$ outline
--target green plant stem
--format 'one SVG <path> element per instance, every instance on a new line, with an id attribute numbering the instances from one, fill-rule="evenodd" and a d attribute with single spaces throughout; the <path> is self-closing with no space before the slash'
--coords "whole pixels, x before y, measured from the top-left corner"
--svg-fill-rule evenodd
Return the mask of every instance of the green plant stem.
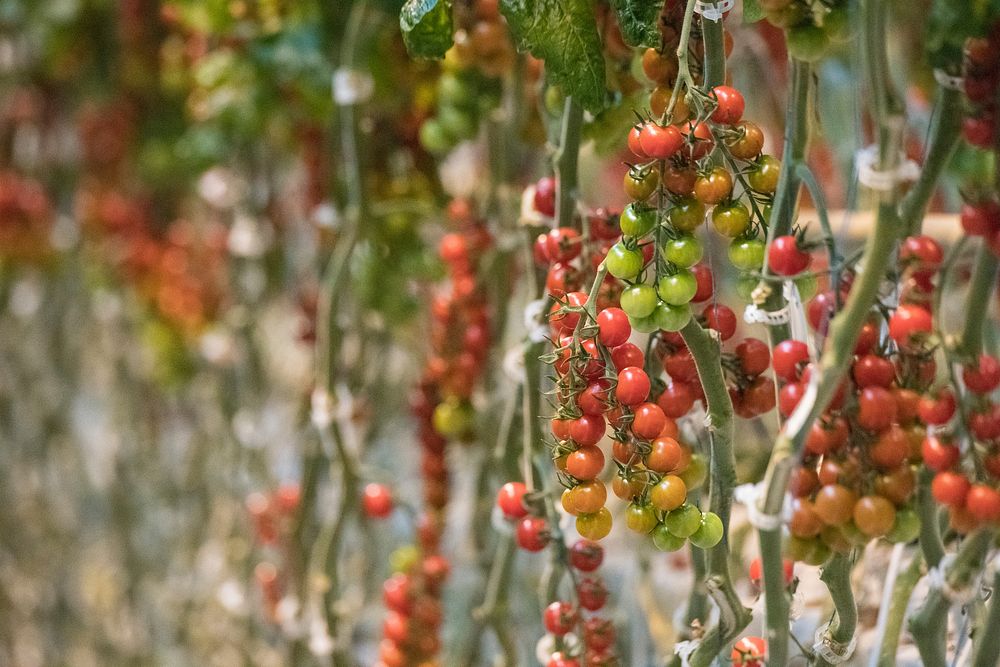
<path id="1" fill-rule="evenodd" d="M 924 560 L 920 551 L 914 553 L 908 566 L 897 577 L 891 598 L 880 646 L 877 667 L 894 667 L 900 639 L 908 605 L 914 589 L 920 578 Z"/>
<path id="2" fill-rule="evenodd" d="M 834 602 L 836 613 L 830 623 L 829 630 L 830 637 L 839 644 L 847 644 L 854 636 L 858 620 L 857 607 L 854 596 L 851 581 L 851 573 L 853 561 L 850 555 L 836 554 L 822 570 L 821 578 L 830 592 Z M 818 656 L 815 663 L 819 667 L 832 667 L 832 664 Z"/>
<path id="3" fill-rule="evenodd" d="M 978 249 L 965 307 L 966 317 L 964 327 L 957 345 L 957 352 L 970 359 L 977 358 L 982 349 L 984 324 L 989 312 L 989 303 L 995 287 L 999 261 L 997 256 L 984 242 Z"/>
<path id="4" fill-rule="evenodd" d="M 959 142 L 962 116 L 962 92 L 939 87 L 936 98 L 934 120 L 929 131 L 929 140 L 920 176 L 913 186 L 904 197 L 900 205 L 900 217 L 908 236 L 919 233 L 923 219 L 940 177 L 952 158 Z"/>
<path id="5" fill-rule="evenodd" d="M 939 506 L 931 494 L 930 484 L 934 476 L 933 472 L 926 468 L 921 471 L 916 501 L 917 510 L 921 520 L 919 544 L 923 558 L 930 568 L 937 566 L 945 555 L 944 547 L 940 531 Z"/>
<path id="6" fill-rule="evenodd" d="M 710 90 L 716 86 L 721 85 L 725 82 L 726 74 L 726 65 L 723 20 L 713 21 L 702 18 L 701 23 L 703 40 L 705 48 L 705 54 L 703 78 L 705 90 Z"/>
<path id="7" fill-rule="evenodd" d="M 790 234 L 795 220 L 801 188 L 801 173 L 795 166 L 805 162 L 810 136 L 810 121 L 815 91 L 812 69 L 808 63 L 791 58 L 789 62 L 790 85 L 786 115 L 782 164 L 767 232 L 768 248 L 775 238 Z M 785 307 L 785 299 L 781 290 L 768 284 L 763 306 L 767 311 L 776 311 Z M 790 326 L 786 323 L 768 326 L 771 347 L 790 337 Z M 774 275 L 769 268 L 765 253 L 764 275 Z"/>
<path id="8" fill-rule="evenodd" d="M 1000 653 L 1000 572 L 996 572 L 992 581 L 992 598 L 989 604 L 989 610 L 985 622 L 978 627 L 974 639 L 977 643 L 973 660 L 972 667 L 995 667 Z"/>
<path id="9" fill-rule="evenodd" d="M 553 157 L 553 166 L 557 182 L 556 221 L 558 227 L 571 227 L 575 211 L 578 182 L 578 159 L 583 117 L 583 108 L 568 95 L 565 100 L 560 135 L 560 143 Z"/>
<path id="10" fill-rule="evenodd" d="M 910 618 L 909 625 L 923 663 L 927 667 L 944 667 L 947 663 L 947 648 L 946 644 L 947 616 L 951 603 L 939 589 L 933 588 L 929 593 L 922 607 Z M 964 539 L 952 566 L 945 575 L 949 586 L 955 589 L 961 589 L 969 585 L 980 570 L 994 537 L 994 530 L 984 529 Z"/>
<path id="11" fill-rule="evenodd" d="M 729 567 L 729 525 L 733 490 L 736 480 L 733 444 L 734 414 L 721 363 L 721 348 L 718 341 L 693 318 L 680 332 L 695 362 L 706 399 L 706 421 L 711 445 L 709 506 L 722 520 L 724 531 L 723 539 L 708 552 L 706 588 L 720 610 L 719 623 L 705 634 L 689 661 L 692 666 L 708 666 L 718 655 L 751 621 L 751 613 L 742 604 L 732 585 Z"/>

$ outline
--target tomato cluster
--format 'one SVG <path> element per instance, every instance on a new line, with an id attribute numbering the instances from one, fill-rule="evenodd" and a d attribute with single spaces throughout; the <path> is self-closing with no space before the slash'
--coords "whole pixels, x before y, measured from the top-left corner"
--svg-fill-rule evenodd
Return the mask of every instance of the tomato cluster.
<path id="1" fill-rule="evenodd" d="M 801 465 L 795 470 L 789 488 L 793 497 L 789 549 L 794 558 L 814 564 L 823 563 L 832 552 L 845 552 L 876 537 L 902 543 L 914 539 L 919 529 L 919 518 L 911 505 L 916 485 L 916 466 L 920 463 L 925 431 L 918 406 L 935 375 L 936 365 L 933 357 L 930 297 L 934 288 L 933 277 L 943 260 L 940 246 L 927 236 L 905 238 L 900 248 L 900 303 L 887 319 L 888 340 L 879 342 L 879 322 L 872 318 L 863 327 L 854 351 L 850 376 L 838 389 L 825 414 L 809 428 Z M 775 374 L 783 381 L 778 400 L 779 410 L 787 418 L 802 398 L 814 368 L 806 342 L 787 339 L 776 346 L 772 355 Z M 807 310 L 811 326 L 822 333 L 837 301 L 831 292 L 823 292 L 814 299 Z M 849 290 L 849 280 L 840 286 L 842 300 Z"/>
<path id="2" fill-rule="evenodd" d="M 808 62 L 817 62 L 826 55 L 833 45 L 851 40 L 851 29 L 849 15 L 849 3 L 844 0 L 833 0 L 822 4 L 816 12 L 817 6 L 807 0 L 760 0 L 760 6 L 764 9 L 767 20 L 773 25 L 786 30 L 786 44 L 789 55 L 796 59 Z"/>
<path id="3" fill-rule="evenodd" d="M 964 46 L 962 73 L 963 88 L 970 104 L 963 122 L 962 133 L 968 143 L 979 148 L 992 149 L 996 141 L 996 120 L 998 87 L 1000 87 L 1000 23 L 994 25 L 987 35 L 980 37 L 968 37 Z"/>
<path id="4" fill-rule="evenodd" d="M 420 143 L 426 150 L 435 155 L 446 153 L 459 143 L 475 138 L 483 115 L 498 104 L 501 90 L 500 77 L 512 66 L 514 55 L 513 47 L 508 37 L 506 23 L 500 14 L 497 0 L 476 0 L 464 11 L 458 12 L 454 46 L 444 61 L 444 70 L 436 85 L 436 115 L 424 121 L 420 128 Z"/>
<path id="5" fill-rule="evenodd" d="M 601 614 L 610 593 L 597 571 L 603 559 L 603 548 L 597 543 L 586 540 L 579 540 L 568 549 L 568 565 L 577 572 L 579 578 L 576 587 L 577 604 L 564 600 L 554 601 L 545 608 L 543 616 L 544 627 L 549 634 L 543 641 L 547 647 L 549 639 L 554 649 L 546 663 L 547 667 L 616 667 L 620 664 L 614 649 L 617 634 L 614 622 Z"/>
<path id="6" fill-rule="evenodd" d="M 431 553 L 421 556 L 408 551 L 403 558 L 397 553 L 394 574 L 383 583 L 382 598 L 387 610 L 382 626 L 383 638 L 379 645 L 379 659 L 375 667 L 405 667 L 409 665 L 435 664 L 434 660 L 441 647 L 440 630 L 443 620 L 441 597 L 442 588 L 450 570 L 449 562 L 442 555 Z"/>
<path id="7" fill-rule="evenodd" d="M 422 451 L 421 466 L 426 510 L 417 519 L 417 546 L 397 552 L 397 573 L 384 584 L 384 598 L 388 611 L 383 623 L 384 638 L 380 650 L 380 666 L 389 667 L 420 663 L 433 657 L 440 647 L 441 587 L 449 569 L 447 559 L 439 553 L 445 510 L 449 497 L 449 475 L 445 456 L 448 440 L 469 438 L 473 433 L 474 413 L 470 398 L 484 367 L 492 336 L 489 308 L 477 271 L 481 257 L 493 244 L 493 238 L 483 221 L 476 216 L 470 202 L 457 198 L 449 204 L 448 213 L 453 229 L 441 238 L 437 251 L 448 269 L 448 282 L 431 301 L 430 357 L 410 400 L 410 409 L 417 421 L 418 438 Z M 378 483 L 365 486 L 362 502 L 368 515 L 380 518 L 392 511 L 391 491 Z"/>
<path id="8" fill-rule="evenodd" d="M 265 552 L 264 557 L 255 568 L 255 578 L 258 584 L 267 617 L 273 621 L 277 621 L 277 608 L 284 595 L 287 570 L 287 565 L 281 562 L 292 543 L 294 518 L 298 510 L 301 496 L 298 484 L 285 484 L 268 493 L 258 492 L 251 493 L 246 499 L 245 504 L 256 539 Z"/>

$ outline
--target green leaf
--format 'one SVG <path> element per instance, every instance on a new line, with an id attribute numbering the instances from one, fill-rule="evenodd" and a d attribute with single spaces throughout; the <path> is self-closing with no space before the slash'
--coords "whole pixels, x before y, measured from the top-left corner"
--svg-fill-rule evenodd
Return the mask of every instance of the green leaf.
<path id="1" fill-rule="evenodd" d="M 658 22 L 664 4 L 663 0 L 611 0 L 610 4 L 614 10 L 617 17 L 619 27 L 625 42 L 634 47 L 656 47 L 660 44 L 661 36 L 658 30 Z"/>
<path id="2" fill-rule="evenodd" d="M 743 22 L 746 24 L 754 23 L 761 20 L 765 17 L 765 13 L 761 5 L 759 0 L 744 0 L 743 5 Z"/>
<path id="3" fill-rule="evenodd" d="M 453 43 L 452 10 L 452 0 L 407 0 L 400 13 L 400 24 L 405 44 L 411 56 L 418 58 L 437 59 L 442 58 Z"/>
<path id="4" fill-rule="evenodd" d="M 501 0 L 501 10 L 508 23 L 519 49 L 526 50 L 545 63 L 546 75 L 549 82 L 560 87 L 564 93 L 571 95 L 587 110 L 597 112 L 604 106 L 606 97 L 604 56 L 594 14 L 592 0 Z"/>

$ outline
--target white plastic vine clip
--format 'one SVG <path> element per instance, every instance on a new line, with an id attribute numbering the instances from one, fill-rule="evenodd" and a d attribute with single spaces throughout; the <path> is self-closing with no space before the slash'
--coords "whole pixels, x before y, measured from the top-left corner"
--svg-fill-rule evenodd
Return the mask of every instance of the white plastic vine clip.
<path id="1" fill-rule="evenodd" d="M 936 68 L 933 72 L 935 80 L 943 88 L 951 90 L 962 91 L 964 90 L 964 79 L 959 76 L 952 76 L 942 69 Z"/>
<path id="2" fill-rule="evenodd" d="M 796 340 L 809 340 L 808 332 L 806 322 L 805 310 L 796 283 L 792 280 L 786 280 L 783 284 L 783 295 L 786 301 L 786 308 L 788 312 L 788 321 L 790 325 L 792 338 Z M 814 346 L 811 346 L 810 352 L 813 358 L 815 354 Z M 815 361 L 815 357 L 811 360 Z"/>
<path id="3" fill-rule="evenodd" d="M 954 588 L 947 582 L 947 571 L 955 559 L 955 554 L 947 554 L 937 565 L 929 570 L 927 575 L 931 588 L 939 590 L 946 600 L 953 604 L 964 605 L 972 601 L 978 593 L 977 588 L 971 584 L 959 589 Z"/>
<path id="4" fill-rule="evenodd" d="M 760 509 L 759 502 L 763 489 L 761 484 L 744 484 L 734 488 L 734 500 L 746 507 L 749 523 L 758 530 L 772 531 L 780 529 L 783 523 L 784 518 L 782 514 L 766 514 Z"/>
<path id="5" fill-rule="evenodd" d="M 524 324 L 527 331 L 528 340 L 534 343 L 544 342 L 548 335 L 548 328 L 543 316 L 547 302 L 547 299 L 538 299 L 529 302 L 525 307 L 524 312 Z"/>
<path id="6" fill-rule="evenodd" d="M 339 106 L 351 106 L 363 103 L 370 99 L 374 91 L 374 81 L 368 73 L 345 67 L 341 67 L 334 71 L 332 79 L 332 91 L 334 102 Z"/>
<path id="7" fill-rule="evenodd" d="M 690 663 L 690 657 L 697 649 L 700 644 L 700 640 L 687 640 L 685 641 L 677 642 L 674 647 L 674 654 L 677 655 L 680 659 L 682 667 L 689 667 Z"/>
<path id="8" fill-rule="evenodd" d="M 769 311 L 759 307 L 755 304 L 751 303 L 746 306 L 744 313 L 744 321 L 749 324 L 758 324 L 777 325 L 789 323 L 789 309 L 787 305 L 775 311 Z"/>
<path id="9" fill-rule="evenodd" d="M 718 2 L 704 2 L 701 0 L 697 0 L 694 7 L 694 12 L 701 15 L 705 19 L 715 22 L 720 21 L 726 12 L 730 11 L 735 5 L 735 0 L 721 0 Z"/>
<path id="10" fill-rule="evenodd" d="M 526 377 L 524 365 L 524 357 L 525 345 L 515 345 L 506 352 L 502 360 L 502 368 L 504 372 L 511 381 L 517 383 L 524 382 Z"/>
<path id="11" fill-rule="evenodd" d="M 817 627 L 813 648 L 816 654 L 831 664 L 841 664 L 847 662 L 853 654 L 857 645 L 857 633 L 853 635 L 849 642 L 841 643 L 835 640 L 830 633 L 829 622 Z"/>
<path id="12" fill-rule="evenodd" d="M 314 426 L 319 430 L 324 430 L 332 424 L 335 414 L 335 401 L 332 395 L 323 387 L 316 387 L 313 391 L 311 397 L 311 420 Z"/>
<path id="13" fill-rule="evenodd" d="M 899 183 L 916 180 L 920 174 L 920 169 L 916 162 L 909 159 L 901 152 L 899 159 L 899 165 L 894 169 L 886 171 L 879 171 L 876 167 L 879 159 L 878 146 L 873 144 L 856 152 L 855 159 L 858 179 L 861 184 L 871 189 L 881 191 L 892 191 Z"/>

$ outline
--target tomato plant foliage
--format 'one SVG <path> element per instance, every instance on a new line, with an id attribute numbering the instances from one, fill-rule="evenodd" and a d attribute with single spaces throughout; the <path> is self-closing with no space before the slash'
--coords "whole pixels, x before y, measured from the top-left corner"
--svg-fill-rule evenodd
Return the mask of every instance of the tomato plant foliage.
<path id="1" fill-rule="evenodd" d="M 418 58 L 442 58 L 453 43 L 452 18 L 452 0 L 407 0 L 400 13 L 400 25 L 406 47 L 411 55 Z"/>
<path id="2" fill-rule="evenodd" d="M 637 47 L 650 47 L 659 46 L 661 38 L 657 28 L 658 18 L 663 6 L 663 2 L 659 0 L 611 0 L 611 5 L 615 12 L 622 35 L 627 44 Z"/>
<path id="3" fill-rule="evenodd" d="M 594 17 L 592 3 L 587 0 L 502 0 L 500 7 L 519 49 L 528 51 L 535 57 L 545 61 L 547 75 L 553 84 L 560 86 L 565 94 L 572 96 L 587 110 L 598 111 L 605 105 L 605 65 L 600 38 Z"/>

